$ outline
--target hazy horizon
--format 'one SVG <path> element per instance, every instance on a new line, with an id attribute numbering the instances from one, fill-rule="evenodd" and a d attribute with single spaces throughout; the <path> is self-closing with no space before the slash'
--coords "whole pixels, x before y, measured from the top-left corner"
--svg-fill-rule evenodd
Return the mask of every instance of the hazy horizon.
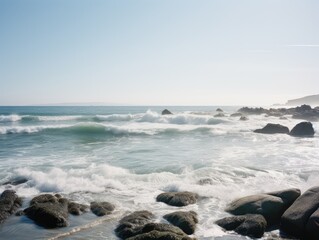
<path id="1" fill-rule="evenodd" d="M 2 91 L 0 98 L 0 105 L 47 105 L 67 103 L 106 103 L 110 105 L 155 105 L 160 106 L 185 105 L 261 105 L 284 104 L 288 100 L 316 94 L 319 88 L 319 32 L 317 27 L 319 2 L 314 0 L 299 1 L 295 0 L 239 1 L 235 0 L 195 1 L 186 0 L 166 1 L 149 1 L 145 0 L 131 1 L 87 1 L 81 0 L 59 1 L 21 0 L 9 1 L 5 0 L 0 2 L 0 84 Z"/>

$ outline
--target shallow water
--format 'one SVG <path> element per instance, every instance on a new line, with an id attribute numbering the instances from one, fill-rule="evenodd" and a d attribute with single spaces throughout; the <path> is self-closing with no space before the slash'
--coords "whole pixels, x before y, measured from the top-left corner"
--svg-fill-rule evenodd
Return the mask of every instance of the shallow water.
<path id="1" fill-rule="evenodd" d="M 119 218 L 130 211 L 146 209 L 151 210 L 156 216 L 156 221 L 164 222 L 162 216 L 178 209 L 155 201 L 156 196 L 163 191 L 190 191 L 198 193 L 201 197 L 197 204 L 188 206 L 183 209 L 196 211 L 199 216 L 199 224 L 195 236 L 201 239 L 247 239 L 227 234 L 214 224 L 214 221 L 227 215 L 223 210 L 227 203 L 235 198 L 247 195 L 293 187 L 298 187 L 303 191 L 319 183 L 319 139 L 317 134 L 312 138 L 296 138 L 281 134 L 271 135 L 256 134 L 251 131 L 270 123 L 280 123 L 291 128 L 300 121 L 287 116 L 287 120 L 261 115 L 251 115 L 248 121 L 239 121 L 239 117 L 229 117 L 230 114 L 236 111 L 239 107 L 222 107 L 227 117 L 214 117 L 217 107 L 170 107 L 174 115 L 160 115 L 161 107 L 0 107 L 0 178 L 2 183 L 17 177 L 25 177 L 29 181 L 18 186 L 0 185 L 0 192 L 8 188 L 16 190 L 19 195 L 24 197 L 24 206 L 27 206 L 29 200 L 37 194 L 46 192 L 59 193 L 78 202 L 88 204 L 92 201 L 110 201 L 117 206 L 117 213 L 101 220 L 90 213 L 78 217 L 70 216 L 70 226 L 62 229 L 46 230 L 36 225 L 25 217 L 10 217 L 4 224 L 0 225 L 0 234 L 2 239 L 34 239 L 53 238 L 60 235 L 62 239 L 116 239 L 113 231 Z M 210 179 L 209 185 L 198 185 L 201 179 Z M 319 131 L 319 123 L 313 123 L 315 130 Z M 71 235 L 64 234 L 73 231 Z"/>

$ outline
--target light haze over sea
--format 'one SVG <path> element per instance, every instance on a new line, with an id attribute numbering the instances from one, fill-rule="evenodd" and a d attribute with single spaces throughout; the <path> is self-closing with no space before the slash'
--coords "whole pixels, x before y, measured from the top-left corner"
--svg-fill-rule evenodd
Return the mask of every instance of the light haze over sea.
<path id="1" fill-rule="evenodd" d="M 55 237 L 62 233 L 70 232 L 77 226 L 79 231 L 66 236 L 62 239 L 117 239 L 113 232 L 120 217 L 129 211 L 147 209 L 154 213 L 158 221 L 163 221 L 162 216 L 177 209 L 155 201 L 156 196 L 164 191 L 189 191 L 197 193 L 202 197 L 196 204 L 182 208 L 198 212 L 199 224 L 194 235 L 200 239 L 242 239 L 237 235 L 230 235 L 221 230 L 213 221 L 228 215 L 224 211 L 225 205 L 235 198 L 252 194 L 296 187 L 303 191 L 315 185 L 319 180 L 319 139 L 317 134 L 312 138 L 295 138 L 285 134 L 256 134 L 252 130 L 265 126 L 269 122 L 280 123 L 291 128 L 300 121 L 287 116 L 287 119 L 262 115 L 251 115 L 247 121 L 240 121 L 238 117 L 231 117 L 230 114 L 236 112 L 239 107 L 221 107 L 224 111 L 225 117 L 215 117 L 218 106 L 192 107 L 169 107 L 174 115 L 161 115 L 162 107 L 100 107 L 0 107 L 0 175 L 1 183 L 18 178 L 27 178 L 27 182 L 16 186 L 0 185 L 0 193 L 7 188 L 14 189 L 18 195 L 24 197 L 24 208 L 28 205 L 29 199 L 41 193 L 59 193 L 78 202 L 88 204 L 93 201 L 108 201 L 116 204 L 116 212 L 110 216 L 110 221 L 99 224 L 97 217 L 89 212 L 79 216 L 70 216 L 70 227 L 48 230 L 39 227 L 25 216 L 19 217 L 13 216 L 0 226 L 0 234 L 3 239 L 37 239 Z M 319 125 L 315 121 L 314 128 L 318 133 Z M 199 180 L 208 180 L 207 184 L 201 185 Z"/>

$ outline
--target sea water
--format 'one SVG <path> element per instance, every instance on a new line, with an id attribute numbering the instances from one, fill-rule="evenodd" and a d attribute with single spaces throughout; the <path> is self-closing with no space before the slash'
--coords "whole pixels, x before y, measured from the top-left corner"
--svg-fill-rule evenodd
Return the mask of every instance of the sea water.
<path id="1" fill-rule="evenodd" d="M 155 214 L 157 222 L 166 222 L 161 216 L 180 209 L 156 202 L 156 196 L 165 191 L 191 191 L 200 195 L 198 203 L 181 208 L 185 210 L 193 210 L 198 213 L 199 222 L 194 237 L 201 239 L 246 239 L 234 234 L 225 232 L 213 223 L 218 219 L 229 215 L 223 211 L 225 206 L 234 199 L 247 195 L 296 187 L 304 191 L 313 186 L 319 185 L 319 123 L 313 122 L 316 133 L 314 138 L 297 138 L 282 134 L 267 135 L 254 133 L 254 129 L 263 127 L 268 123 L 278 123 L 291 128 L 300 121 L 289 116 L 285 119 L 263 115 L 250 115 L 248 121 L 240 121 L 238 117 L 229 116 L 240 107 L 222 107 L 225 117 L 217 117 L 216 107 L 168 107 L 174 115 L 161 115 L 162 107 L 0 107 L 0 193 L 6 189 L 14 189 L 24 200 L 23 207 L 27 207 L 31 198 L 42 193 L 58 193 L 79 203 L 88 204 L 93 201 L 107 201 L 116 205 L 116 211 L 110 216 L 99 218 L 89 212 L 82 215 L 69 217 L 70 227 L 48 230 L 36 225 L 26 217 L 11 216 L 0 227 L 0 239 L 117 239 L 113 231 L 119 219 L 124 215 L 136 210 L 149 210 Z M 28 182 L 15 186 L 2 184 L 16 178 L 26 178 Z M 272 232 L 267 235 L 276 236 L 277 232 Z"/>

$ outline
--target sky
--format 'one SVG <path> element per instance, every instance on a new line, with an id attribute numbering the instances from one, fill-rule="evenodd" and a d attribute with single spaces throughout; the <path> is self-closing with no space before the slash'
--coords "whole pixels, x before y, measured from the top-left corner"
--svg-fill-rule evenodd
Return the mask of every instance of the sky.
<path id="1" fill-rule="evenodd" d="M 108 105 L 268 105 L 276 103 L 284 103 L 289 99 L 296 98 L 319 93 L 319 0 L 313 0 L 125 0 L 0 0 L 0 105 L 37 105 L 61 103 L 104 103 Z"/>

